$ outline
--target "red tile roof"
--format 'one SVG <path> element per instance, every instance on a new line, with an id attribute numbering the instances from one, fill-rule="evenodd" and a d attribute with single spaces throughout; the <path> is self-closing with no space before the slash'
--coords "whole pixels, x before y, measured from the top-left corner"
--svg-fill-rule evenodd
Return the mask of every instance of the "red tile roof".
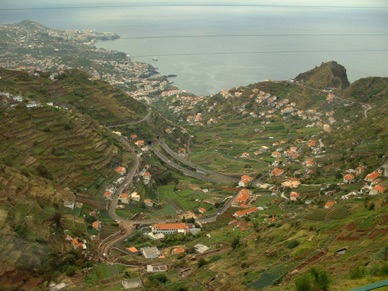
<path id="1" fill-rule="evenodd" d="M 315 147 L 316 145 L 316 141 L 311 139 L 308 141 L 308 147 Z"/>
<path id="2" fill-rule="evenodd" d="M 235 215 L 237 217 L 239 217 L 247 215 L 258 211 L 257 207 L 253 207 L 251 208 L 235 212 L 234 216 Z"/>
<path id="3" fill-rule="evenodd" d="M 327 202 L 326 203 L 324 207 L 326 208 L 329 208 L 335 205 L 336 202 L 334 201 L 329 201 Z"/>
<path id="4" fill-rule="evenodd" d="M 372 188 L 375 190 L 380 193 L 383 193 L 385 190 L 386 189 L 382 186 L 380 185 L 376 185 Z"/>
<path id="5" fill-rule="evenodd" d="M 234 199 L 233 203 L 238 204 L 246 204 L 250 198 L 249 191 L 245 189 L 243 189 L 239 192 L 238 196 Z"/>
<path id="6" fill-rule="evenodd" d="M 94 221 L 92 224 L 92 228 L 95 229 L 99 229 L 99 221 Z"/>
<path id="7" fill-rule="evenodd" d="M 250 181 L 254 180 L 252 179 L 254 178 L 248 175 L 243 175 L 242 177 L 241 175 L 241 180 L 245 180 L 246 179 Z"/>
<path id="8" fill-rule="evenodd" d="M 138 251 L 139 250 L 135 247 L 131 247 L 127 248 L 127 250 L 133 253 L 137 253 Z"/>
<path id="9" fill-rule="evenodd" d="M 355 177 L 353 174 L 349 173 L 344 176 L 344 180 L 349 181 L 353 181 Z"/>
<path id="10" fill-rule="evenodd" d="M 183 248 L 175 248 L 173 251 L 174 254 L 180 254 L 185 253 L 185 249 Z"/>
<path id="11" fill-rule="evenodd" d="M 380 173 L 375 171 L 369 174 L 365 177 L 365 180 L 370 181 L 372 181 L 378 178 L 376 177 L 379 177 Z"/>

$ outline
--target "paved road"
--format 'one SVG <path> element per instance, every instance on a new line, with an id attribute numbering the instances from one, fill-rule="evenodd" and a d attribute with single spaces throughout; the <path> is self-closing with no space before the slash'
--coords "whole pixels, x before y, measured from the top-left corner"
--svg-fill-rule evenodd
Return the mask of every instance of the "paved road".
<path id="1" fill-rule="evenodd" d="M 149 111 L 145 116 L 145 117 L 137 121 L 135 121 L 133 122 L 120 124 L 107 126 L 109 128 L 122 127 L 126 126 L 140 123 L 146 121 L 148 121 L 151 115 L 152 111 L 150 109 Z"/>
<path id="2" fill-rule="evenodd" d="M 214 175 L 214 172 L 209 171 L 203 172 L 199 170 L 198 171 L 193 171 L 177 163 L 173 160 L 173 157 L 168 157 L 156 149 L 153 145 L 148 145 L 149 149 L 161 160 L 166 163 L 169 167 L 176 169 L 182 172 L 184 175 L 189 176 L 194 178 L 211 182 L 216 183 L 228 183 L 237 182 L 238 180 L 229 177 L 225 178 L 227 176 L 224 176 Z M 195 168 L 196 170 L 196 166 L 190 166 L 191 168 Z"/>
<path id="3" fill-rule="evenodd" d="M 140 159 L 135 152 L 129 143 L 125 138 L 119 138 L 125 148 L 133 153 L 134 161 L 123 182 L 112 197 L 112 200 L 109 205 L 108 212 L 111 218 L 120 224 L 121 231 L 111 235 L 103 240 L 98 247 L 99 256 L 103 259 L 110 260 L 110 256 L 109 251 L 115 244 L 126 239 L 133 231 L 136 225 L 150 225 L 156 223 L 174 222 L 170 220 L 153 219 L 151 220 L 133 220 L 122 218 L 116 214 L 116 208 L 119 198 L 123 191 L 131 185 L 133 178 L 139 169 Z M 221 182 L 219 178 L 215 179 L 203 174 L 188 170 L 188 169 L 170 160 L 158 151 L 152 146 L 150 147 L 158 157 L 172 167 L 181 171 L 186 175 L 202 180 L 218 183 Z M 208 223 L 216 221 L 218 215 L 220 215 L 226 211 L 230 206 L 235 197 L 228 200 L 219 210 L 217 214 L 213 216 L 197 219 L 197 222 L 202 223 Z M 191 164 L 193 168 L 197 168 L 197 165 Z"/>
<path id="4" fill-rule="evenodd" d="M 198 172 L 200 172 L 213 177 L 215 181 L 223 182 L 228 183 L 236 183 L 240 180 L 232 177 L 231 177 L 209 170 L 206 169 L 192 163 L 179 155 L 172 150 L 167 144 L 160 140 L 156 142 L 155 143 L 155 144 L 159 144 L 166 152 L 168 154 L 173 158 L 180 162 L 182 164 L 194 169 Z"/>

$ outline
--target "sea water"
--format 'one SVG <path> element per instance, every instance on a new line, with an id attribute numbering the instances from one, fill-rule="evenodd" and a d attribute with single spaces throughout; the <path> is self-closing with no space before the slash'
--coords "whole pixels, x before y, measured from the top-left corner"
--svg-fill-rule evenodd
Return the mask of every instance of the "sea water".
<path id="1" fill-rule="evenodd" d="M 19 1 L 2 0 L 0 4 L 0 23 L 16 23 L 27 18 L 55 29 L 93 29 L 103 32 L 114 32 L 120 35 L 120 39 L 97 43 L 95 46 L 126 52 L 133 60 L 153 64 L 162 75 L 175 74 L 179 76 L 171 79 L 177 87 L 199 95 L 209 95 L 224 89 L 265 80 L 282 80 L 291 78 L 324 62 L 334 60 L 346 67 L 350 81 L 369 76 L 388 76 L 388 6 L 383 6 L 382 1 L 368 1 L 369 5 L 357 6 L 361 1 L 346 1 L 346 5 L 324 5 L 328 1 L 318 1 L 311 5 L 300 5 L 301 1 L 275 2 L 277 1 L 150 1 L 126 1 L 122 0 L 112 1 L 93 0 L 87 1 L 61 0 L 55 1 L 41 0 Z"/>

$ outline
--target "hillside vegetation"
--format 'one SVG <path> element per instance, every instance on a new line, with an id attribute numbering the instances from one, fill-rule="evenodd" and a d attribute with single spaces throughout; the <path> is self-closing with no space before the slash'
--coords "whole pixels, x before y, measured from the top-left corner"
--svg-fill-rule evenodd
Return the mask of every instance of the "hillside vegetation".
<path id="1" fill-rule="evenodd" d="M 141 103 L 135 100 L 120 90 L 103 81 L 98 80 L 94 80 L 86 73 L 77 69 L 61 71 L 52 75 L 46 72 L 37 72 L 30 74 L 24 71 L 6 70 L 0 69 L 1 78 L 0 83 L 3 92 L 8 92 L 14 95 L 20 95 L 32 101 L 52 102 L 57 105 L 61 105 L 70 109 L 74 109 L 81 113 L 87 114 L 95 120 L 104 125 L 110 125 L 124 123 L 137 120 L 145 115 L 146 107 Z"/>
<path id="2" fill-rule="evenodd" d="M 57 277 L 72 283 L 73 289 L 121 288 L 121 280 L 141 278 L 146 290 L 256 290 L 344 290 L 387 278 L 387 253 L 388 215 L 387 209 L 388 97 L 386 78 L 367 78 L 348 84 L 345 68 L 334 62 L 329 62 L 287 81 L 258 83 L 229 89 L 207 97 L 199 97 L 184 92 L 150 98 L 152 110 L 147 112 L 146 106 L 104 82 L 92 79 L 85 73 L 77 69 L 60 72 L 54 76 L 49 73 L 0 70 L 1 101 L 0 148 L 0 235 L 3 242 L 0 248 L 0 287 L 20 286 L 32 275 L 50 281 Z M 199 218 L 216 217 L 216 222 L 203 224 L 201 233 L 194 235 L 168 234 L 164 240 L 152 239 L 144 234 L 148 228 L 142 227 L 111 250 L 111 256 L 123 265 L 108 264 L 93 254 L 97 249 L 97 239 L 103 240 L 118 230 L 117 225 L 104 209 L 102 195 L 118 176 L 113 170 L 118 165 L 131 166 L 131 154 L 124 149 L 119 137 L 105 126 L 117 126 L 123 138 L 134 147 L 143 167 L 128 191 L 138 193 L 140 201 L 119 204 L 118 215 L 125 218 L 180 220 L 194 222 Z M 250 177 L 249 183 L 211 183 L 185 176 L 171 167 L 173 156 L 159 145 L 164 141 L 179 155 L 207 169 L 240 179 L 242 175 Z M 128 247 L 142 248 L 146 246 L 158 246 L 164 256 L 150 260 L 128 252 Z M 248 192 L 249 199 L 220 213 L 221 206 L 243 188 Z M 90 242 L 90 249 L 83 251 L 64 241 L 67 234 Z M 145 274 L 143 266 L 150 263 L 166 264 L 169 270 L 164 274 Z M 158 140 L 155 146 L 168 157 L 164 162 L 158 159 L 146 145 L 151 140 Z M 64 202 L 87 197 L 89 204 L 77 203 L 73 209 L 64 208 Z M 194 252 L 197 243 L 206 244 L 211 250 L 202 254 Z M 104 222 L 101 230 L 91 229 L 91 224 L 96 218 Z M 257 208 L 251 215 L 239 216 L 236 212 L 249 208 Z M 173 254 L 174 247 L 185 249 L 180 255 Z M 152 200 L 153 206 L 145 205 L 145 198 Z M 145 183 L 144 175 L 147 171 L 151 180 Z M 368 174 L 376 172 L 376 178 L 368 179 Z"/>
<path id="3" fill-rule="evenodd" d="M 74 101 L 72 106 L 67 106 L 68 99 L 72 93 L 64 93 L 66 85 L 37 76 L 31 77 L 27 73 L 1 70 L 1 79 L 3 90 L 12 96 L 23 96 L 23 101 L 15 101 L 2 92 L 0 111 L 1 120 L 0 127 L 0 234 L 2 243 L 0 247 L 1 258 L 0 263 L 0 287 L 16 286 L 31 277 L 31 270 L 36 270 L 36 276 L 55 276 L 55 271 L 64 272 L 67 265 L 54 267 L 58 255 L 71 251 L 65 241 L 64 228 L 81 238 L 86 236 L 86 222 L 77 215 L 73 216 L 72 210 L 63 207 L 64 202 L 74 206 L 76 198 L 80 196 L 98 204 L 102 202 L 102 194 L 106 186 L 118 176 L 114 170 L 116 166 L 131 164 L 132 154 L 123 149 L 116 135 L 79 109 L 82 100 Z M 85 85 L 85 92 L 91 93 L 88 102 L 92 102 L 96 108 L 103 107 L 104 94 L 100 91 L 105 89 L 111 92 L 119 92 L 102 83 L 101 88 Z M 128 118 L 133 118 L 133 111 L 129 109 L 117 110 L 124 107 L 113 97 L 109 97 L 112 111 L 111 120 L 118 121 L 121 113 Z M 84 76 L 75 72 L 73 76 Z M 73 84 L 74 88 L 84 88 Z"/>

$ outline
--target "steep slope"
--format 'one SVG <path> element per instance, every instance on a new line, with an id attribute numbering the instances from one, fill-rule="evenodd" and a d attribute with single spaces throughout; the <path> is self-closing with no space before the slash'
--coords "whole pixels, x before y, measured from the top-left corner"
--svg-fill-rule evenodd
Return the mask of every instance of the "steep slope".
<path id="1" fill-rule="evenodd" d="M 131 154 L 122 148 L 117 136 L 87 115 L 78 111 L 79 101 L 75 98 L 72 106 L 64 102 L 53 101 L 51 93 L 60 92 L 66 86 L 39 76 L 30 77 L 26 72 L 13 72 L 1 70 L 2 91 L 0 95 L 0 238 L 0 289 L 17 288 L 34 275 L 37 282 L 65 272 L 69 261 L 72 266 L 77 259 L 79 264 L 85 263 L 85 254 L 73 251 L 71 245 L 65 241 L 65 228 L 75 235 L 86 239 L 90 239 L 86 229 L 86 221 L 70 208 L 64 208 L 65 201 L 71 207 L 79 196 L 95 201 L 97 206 L 103 199 L 102 194 L 105 186 L 118 176 L 114 170 L 118 164 L 126 165 L 131 162 Z M 113 113 L 119 106 L 115 98 L 111 97 L 113 105 L 109 107 L 109 102 L 103 103 L 104 95 L 98 92 L 99 88 L 90 88 L 91 99 L 97 108 L 106 105 Z M 117 92 L 104 83 L 100 89 L 104 88 L 110 92 Z M 124 114 L 129 118 L 134 111 L 123 109 Z M 33 98 L 27 92 L 41 92 Z M 73 87 L 82 90 L 82 84 L 77 84 Z M 64 260 L 63 264 L 58 261 Z M 112 113 L 113 118 L 117 117 Z"/>
<path id="2" fill-rule="evenodd" d="M 295 282 L 303 279 L 312 287 L 298 290 L 323 290 L 312 286 L 311 272 L 324 272 L 331 280 L 330 290 L 346 290 L 387 278 L 387 252 L 385 239 L 388 232 L 387 193 L 388 113 L 387 78 L 367 78 L 359 80 L 348 86 L 345 69 L 335 62 L 299 75 L 297 82 L 264 82 L 242 87 L 236 87 L 205 98 L 184 95 L 164 98 L 156 102 L 157 106 L 164 109 L 170 117 L 187 130 L 190 136 L 189 155 L 190 161 L 219 172 L 231 175 L 250 175 L 255 181 L 247 187 L 257 199 L 251 205 L 261 209 L 255 214 L 238 219 L 234 208 L 219 216 L 216 223 L 204 226 L 204 231 L 210 234 L 188 243 L 189 249 L 197 243 L 203 243 L 210 247 L 213 253 L 197 254 L 197 263 L 190 262 L 194 257 L 175 259 L 172 265 L 192 270 L 191 281 L 202 283 L 202 287 L 218 290 L 295 290 Z M 296 180 L 302 183 L 298 186 L 289 186 L 285 181 Z M 372 181 L 365 176 L 373 172 L 379 177 Z M 181 280 L 170 271 L 168 280 Z M 167 283 L 159 290 L 167 290 L 172 287 Z M 171 132 L 166 130 L 165 136 L 172 136 Z M 293 200 L 291 193 L 300 197 Z M 378 194 L 374 188 L 382 189 Z M 188 282 L 186 288 L 193 287 Z"/>
<path id="3" fill-rule="evenodd" d="M 327 87 L 336 88 L 341 90 L 347 88 L 350 84 L 347 78 L 346 70 L 344 66 L 340 65 L 334 61 L 329 61 L 331 62 L 322 63 L 321 66 L 317 67 L 306 72 L 300 74 L 296 76 L 295 80 L 303 84 L 317 89 L 321 89 Z"/>
<path id="4" fill-rule="evenodd" d="M 356 81 L 351 84 L 343 93 L 343 95 L 356 101 L 366 103 L 372 102 L 376 104 L 382 103 L 386 103 L 388 99 L 388 78 L 376 77 L 370 77 L 368 78 L 363 78 Z"/>
<path id="5" fill-rule="evenodd" d="M 120 90 L 111 86 L 107 82 L 96 80 L 92 80 L 89 75 L 82 71 L 76 69 L 64 71 L 52 74 L 45 72 L 37 72 L 30 74 L 25 71 L 20 71 L 0 69 L 0 86 L 4 92 L 8 92 L 14 95 L 20 95 L 33 101 L 53 102 L 57 105 L 62 105 L 70 109 L 75 109 L 79 112 L 90 115 L 94 119 L 99 122 L 106 125 L 118 124 L 138 120 L 145 115 L 146 109 L 145 105 L 135 100 Z"/>

